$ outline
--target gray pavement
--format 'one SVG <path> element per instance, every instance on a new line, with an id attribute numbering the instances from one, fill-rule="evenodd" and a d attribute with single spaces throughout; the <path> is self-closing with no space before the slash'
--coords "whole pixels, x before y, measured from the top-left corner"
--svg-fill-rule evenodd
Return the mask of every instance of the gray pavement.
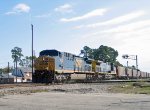
<path id="1" fill-rule="evenodd" d="M 93 94 L 95 93 L 89 94 L 91 93 L 85 94 L 77 94 L 67 93 L 63 93 L 55 92 L 57 93 L 49 92 L 44 92 L 40 93 L 16 95 L 8 95 L 0 98 L 0 110 L 150 110 L 150 95 L 144 95 L 124 94 L 117 94 L 105 93 L 101 93 Z"/>

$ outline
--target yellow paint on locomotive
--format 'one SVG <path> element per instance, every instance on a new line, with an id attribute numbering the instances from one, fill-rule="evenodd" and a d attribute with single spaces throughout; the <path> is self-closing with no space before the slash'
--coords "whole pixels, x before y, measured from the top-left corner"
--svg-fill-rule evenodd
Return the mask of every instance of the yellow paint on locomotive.
<path id="1" fill-rule="evenodd" d="M 34 65 L 35 70 L 40 70 L 38 71 L 44 70 L 51 71 L 55 71 L 55 59 L 50 57 L 44 56 L 40 57 L 39 57 L 35 60 Z"/>
<path id="2" fill-rule="evenodd" d="M 75 64 L 76 67 L 80 67 L 81 69 L 83 61 L 82 59 L 76 59 Z"/>
<path id="3" fill-rule="evenodd" d="M 53 71 L 54 73 L 55 69 L 55 59 L 53 58 L 48 58 L 48 69 L 49 71 Z"/>
<path id="4" fill-rule="evenodd" d="M 96 61 L 92 61 L 92 71 L 95 72 L 96 72 Z"/>

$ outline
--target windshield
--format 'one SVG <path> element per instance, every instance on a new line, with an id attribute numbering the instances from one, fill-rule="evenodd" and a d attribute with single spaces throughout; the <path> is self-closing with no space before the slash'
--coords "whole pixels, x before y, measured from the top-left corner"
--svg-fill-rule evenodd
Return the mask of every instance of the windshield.
<path id="1" fill-rule="evenodd" d="M 60 55 L 60 52 L 56 50 L 44 50 L 40 52 L 40 56 L 58 56 L 59 53 Z"/>

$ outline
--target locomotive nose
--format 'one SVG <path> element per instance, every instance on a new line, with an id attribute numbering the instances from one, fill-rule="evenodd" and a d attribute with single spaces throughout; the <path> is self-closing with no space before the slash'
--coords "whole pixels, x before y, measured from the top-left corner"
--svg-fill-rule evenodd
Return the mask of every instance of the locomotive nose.
<path id="1" fill-rule="evenodd" d="M 43 83 L 43 82 L 47 83 L 51 82 L 54 78 L 52 77 L 54 77 L 55 67 L 55 59 L 51 57 L 45 56 L 41 56 L 37 58 L 34 63 L 35 72 L 33 76 L 33 82 L 38 83 Z"/>
<path id="2" fill-rule="evenodd" d="M 44 70 L 51 71 L 55 71 L 55 62 L 54 58 L 43 56 L 38 58 L 35 60 L 34 66 L 35 70 L 42 71 L 46 71 Z"/>

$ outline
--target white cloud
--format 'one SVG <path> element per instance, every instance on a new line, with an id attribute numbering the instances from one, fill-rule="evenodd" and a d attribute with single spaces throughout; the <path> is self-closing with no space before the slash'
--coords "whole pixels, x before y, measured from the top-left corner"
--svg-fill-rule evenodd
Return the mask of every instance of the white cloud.
<path id="1" fill-rule="evenodd" d="M 58 7 L 54 9 L 56 12 L 64 13 L 68 13 L 73 12 L 73 11 L 72 7 L 73 9 L 72 5 L 68 4 L 64 4 L 64 5 Z"/>
<path id="2" fill-rule="evenodd" d="M 142 11 L 136 11 L 138 12 L 134 12 L 121 16 L 117 17 L 107 21 L 97 23 L 85 25 L 76 26 L 75 28 L 77 29 L 82 28 L 95 28 L 101 26 L 107 26 L 114 25 L 126 22 L 134 19 L 142 16 L 146 14 L 146 12 Z"/>
<path id="3" fill-rule="evenodd" d="M 101 31 L 96 32 L 98 31 L 88 33 L 88 34 L 83 36 L 82 38 L 86 38 L 87 39 L 94 36 L 99 36 L 97 35 L 102 36 L 106 34 L 109 34 L 111 36 L 115 34 L 116 35 L 122 36 L 125 35 L 127 37 L 131 37 L 131 33 L 132 34 L 136 35 L 135 34 L 139 35 L 139 33 L 142 37 L 142 34 L 147 32 L 150 28 L 148 28 L 150 25 L 150 20 L 141 20 L 143 21 L 139 21 L 132 23 L 124 25 L 119 25 L 115 27 L 111 28 L 103 29 L 99 28 L 97 29 Z"/>
<path id="4" fill-rule="evenodd" d="M 28 13 L 30 11 L 30 7 L 27 5 L 23 3 L 19 3 L 21 4 L 17 4 L 16 7 L 15 5 L 11 11 L 4 13 L 7 15 L 15 14 L 20 13 Z"/>
<path id="5" fill-rule="evenodd" d="M 60 21 L 65 22 L 72 22 L 86 19 L 98 16 L 100 16 L 104 15 L 104 13 L 108 10 L 106 9 L 96 9 L 92 11 L 81 16 L 79 16 L 71 18 L 64 18 L 60 19 Z"/>
<path id="6" fill-rule="evenodd" d="M 10 12 L 6 12 L 5 15 L 12 15 L 17 13 L 12 11 Z"/>
<path id="7" fill-rule="evenodd" d="M 139 29 L 144 28 L 148 26 L 150 26 L 150 20 L 142 20 L 144 21 L 140 21 L 132 23 L 126 25 L 122 25 L 118 26 L 115 28 L 109 29 L 102 32 L 109 33 L 123 33 L 130 32 L 134 32 Z"/>
<path id="8" fill-rule="evenodd" d="M 21 3 L 22 4 L 18 4 L 12 9 L 16 12 L 24 12 L 28 13 L 30 11 L 30 7 L 28 5 Z"/>

